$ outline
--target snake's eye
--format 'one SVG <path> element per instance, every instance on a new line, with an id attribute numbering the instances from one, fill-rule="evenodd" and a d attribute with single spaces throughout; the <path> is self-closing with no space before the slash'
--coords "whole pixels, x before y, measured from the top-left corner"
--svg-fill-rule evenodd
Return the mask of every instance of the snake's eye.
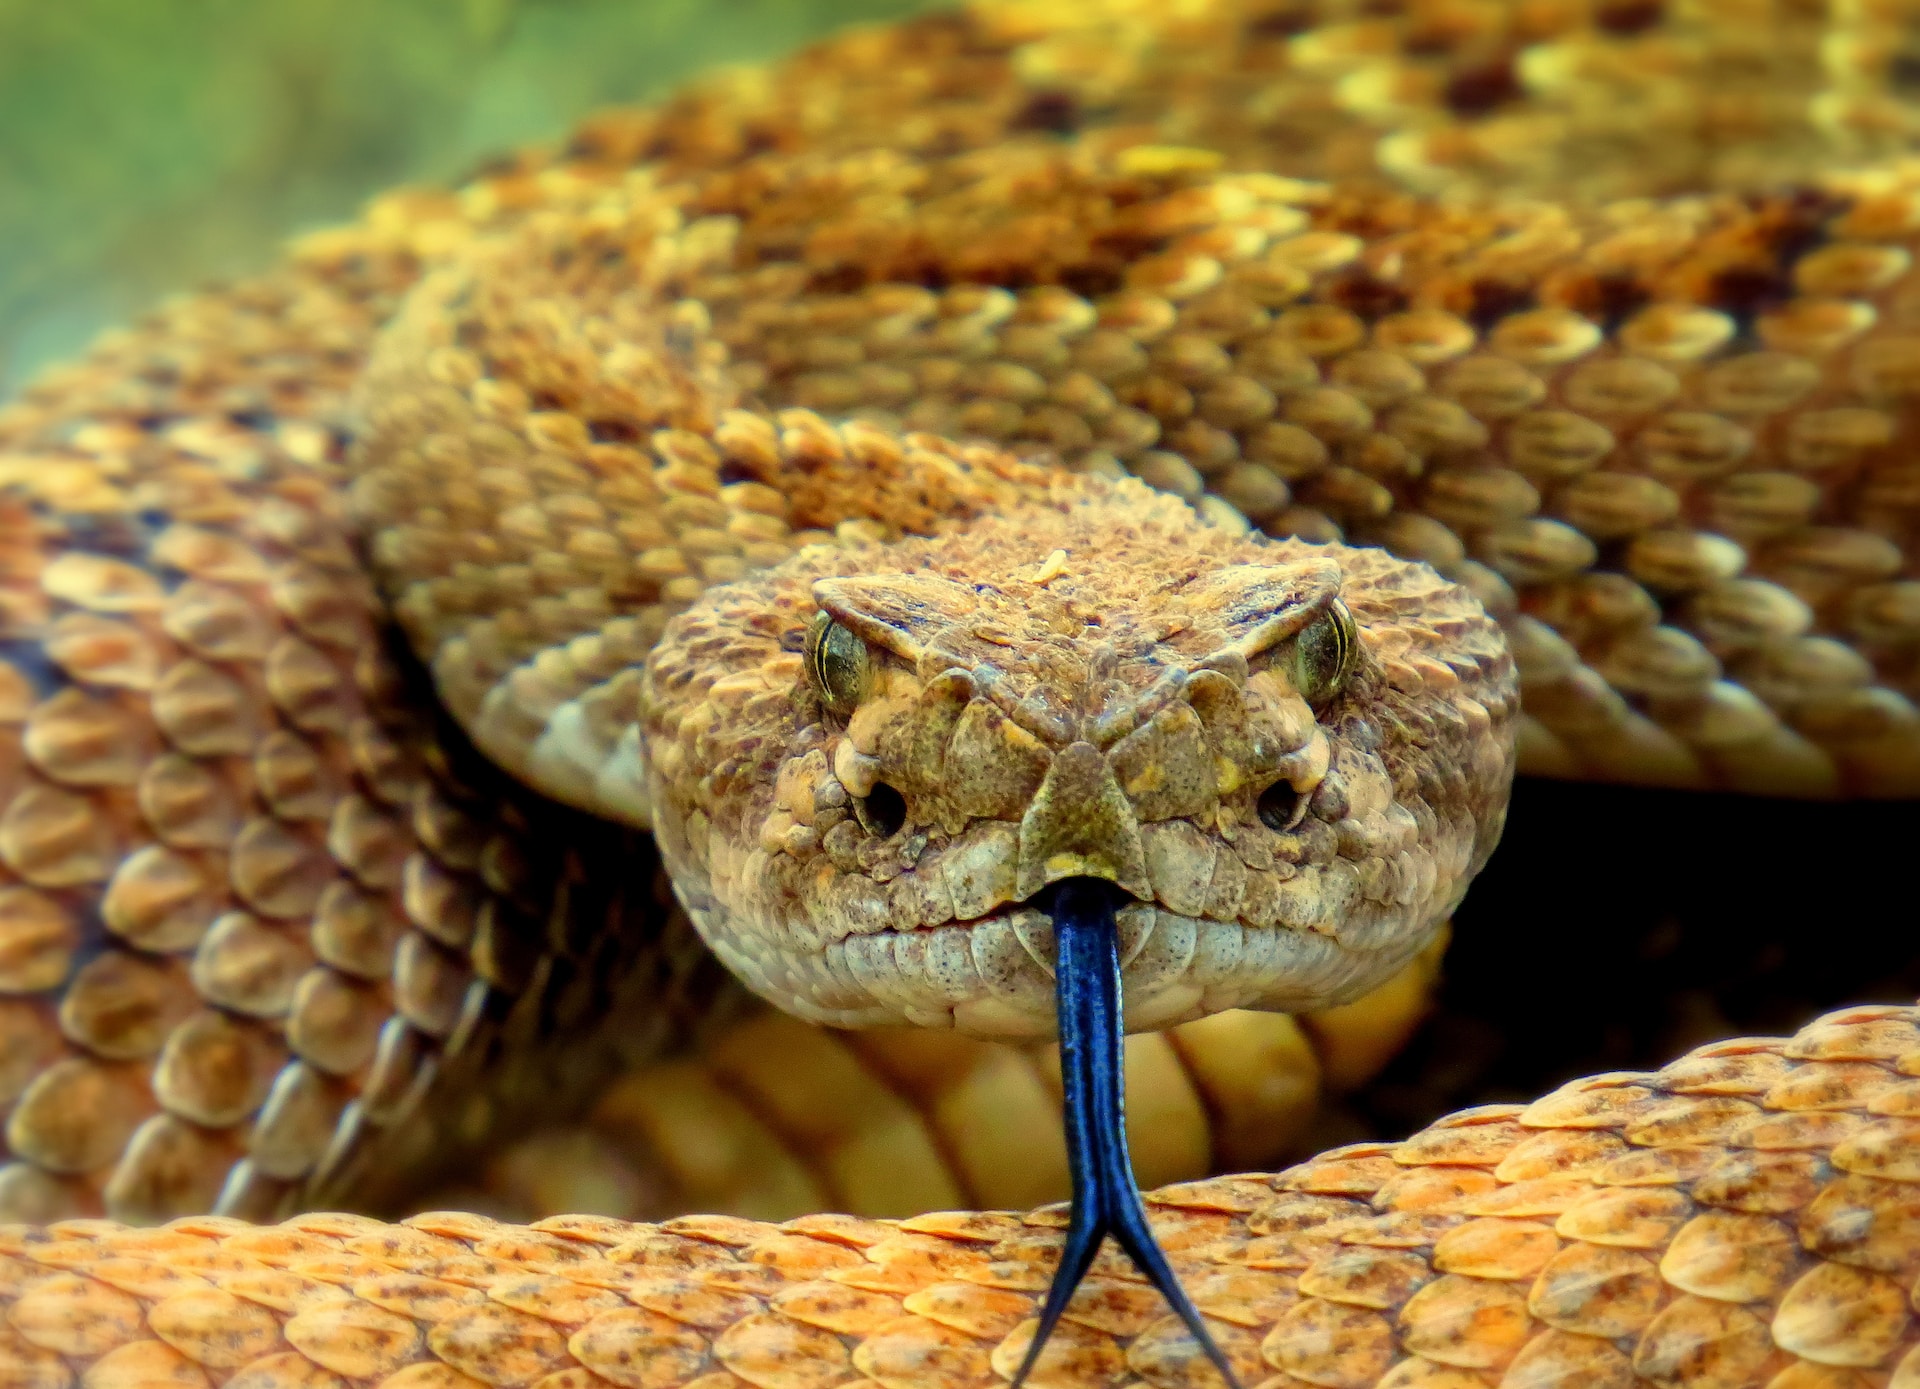
<path id="1" fill-rule="evenodd" d="M 807 674 L 828 710 L 843 717 L 851 714 L 865 692 L 870 674 L 870 654 L 864 641 L 825 612 L 820 612 L 814 618 L 808 630 L 804 661 Z"/>
<path id="2" fill-rule="evenodd" d="M 1318 708 L 1333 700 L 1344 688 L 1357 662 L 1359 647 L 1356 625 L 1350 611 L 1336 598 L 1325 610 L 1295 636 L 1287 657 L 1295 689 L 1309 705 Z"/>

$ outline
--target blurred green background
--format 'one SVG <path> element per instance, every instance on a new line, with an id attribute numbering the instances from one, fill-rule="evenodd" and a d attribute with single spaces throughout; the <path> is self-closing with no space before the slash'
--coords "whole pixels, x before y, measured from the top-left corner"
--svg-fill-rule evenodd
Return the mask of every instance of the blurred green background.
<path id="1" fill-rule="evenodd" d="M 0 391 L 50 360 L 77 351 L 94 331 L 169 292 L 263 265 L 286 233 L 348 217 L 367 194 L 394 182 L 451 180 L 508 145 L 557 137 L 578 114 L 610 103 L 642 99 L 710 64 L 767 58 L 841 24 L 889 18 L 922 6 L 914 0 L 0 0 Z"/>

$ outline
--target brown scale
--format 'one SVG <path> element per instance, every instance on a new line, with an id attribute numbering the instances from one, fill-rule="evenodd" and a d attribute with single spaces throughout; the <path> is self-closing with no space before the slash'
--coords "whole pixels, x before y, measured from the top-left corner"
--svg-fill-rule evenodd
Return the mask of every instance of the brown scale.
<path id="1" fill-rule="evenodd" d="M 1915 188 L 1878 158 L 1905 138 L 1898 16 L 1868 7 L 1833 26 L 1821 71 L 1808 18 L 1627 5 L 1216 7 L 1162 23 L 1146 12 L 996 8 L 849 37 L 757 78 L 718 77 L 657 109 L 596 119 L 558 157 L 518 157 L 453 194 L 385 198 L 356 227 L 311 237 L 273 277 L 177 304 L 37 383 L 0 416 L 0 639 L 0 865 L 0 1091 L 9 1106 L 0 1205 L 19 1217 L 158 1217 L 218 1203 L 253 1215 L 293 1200 L 383 1200 L 411 1163 L 482 1139 L 505 1114 L 592 1070 L 537 1045 L 590 1030 L 607 1004 L 581 960 L 606 941 L 664 1036 L 687 1022 L 669 1005 L 690 958 L 660 924 L 647 872 L 626 865 L 632 904 L 583 900 L 590 868 L 629 843 L 487 778 L 385 655 L 340 495 L 351 391 L 373 335 L 417 274 L 486 232 L 591 208 L 638 165 L 734 206 L 810 156 L 885 191 L 864 151 L 897 153 L 896 180 L 944 170 L 963 212 L 999 206 L 999 173 L 1038 181 L 1033 217 L 976 246 L 966 219 L 895 268 L 943 306 L 925 350 L 856 361 L 832 322 L 865 287 L 846 268 L 900 233 L 803 200 L 764 246 L 768 275 L 708 286 L 741 393 L 1009 444 L 1239 508 L 1268 533 L 1380 542 L 1465 582 L 1508 622 L 1525 685 L 1524 766 L 1536 772 L 1806 795 L 1911 794 L 1920 780 L 1920 606 L 1912 579 Z M 1208 1274 L 1271 1326 L 1302 1296 L 1299 1334 L 1262 1367 L 1314 1383 L 1367 1382 L 1297 1346 L 1330 1343 L 1425 1357 L 1394 1383 L 1477 1384 L 1503 1365 L 1513 1382 L 1683 1381 L 1717 1366 L 1779 1387 L 1854 1384 L 1897 1361 L 1888 1268 L 1824 1254 L 1847 1222 L 1799 1228 L 1790 1285 L 1765 1270 L 1779 1230 L 1636 1214 L 1673 1247 L 1610 1245 L 1554 1288 L 1617 1287 L 1624 1327 L 1447 1278 L 1529 1279 L 1623 1211 L 1563 1236 L 1554 1181 L 1575 1179 L 1545 1158 L 1533 1176 L 1465 1164 L 1513 1194 L 1489 1217 L 1539 1228 L 1460 1237 L 1462 1264 L 1396 1303 L 1436 1226 L 1380 1226 L 1401 1262 L 1336 1274 L 1382 1288 L 1360 1303 L 1270 1287 L 1253 1262 Z M 437 386 L 473 392 L 517 450 L 609 448 L 687 497 L 671 536 L 607 531 L 580 509 L 524 518 L 538 538 L 566 532 L 568 575 L 637 560 L 620 593 L 674 601 L 791 546 L 782 501 L 689 444 L 481 385 L 544 362 L 476 362 L 451 350 Z M 1910 1175 L 1906 1131 L 1841 1108 L 1804 1113 L 1675 1181 L 1716 1219 L 1782 1220 L 1830 1189 L 1876 1201 Z M 282 1335 L 280 1320 L 341 1270 L 284 1276 L 263 1258 L 243 1296 L 200 1289 L 119 1352 L 129 1373 L 172 1373 L 193 1326 L 219 1326 L 233 1355 L 310 1353 L 339 1308 Z M 13 1320 L 25 1376 L 67 1382 L 48 1354 L 89 1358 L 142 1331 L 157 1290 L 72 1277 Z M 1040 274 L 1019 239 L 1047 229 L 1053 178 L 1114 195 L 1127 234 Z M 796 1302 L 863 1335 L 900 1311 L 907 1254 Z M 490 675 L 606 616 L 545 600 L 484 655 Z M 730 1274 L 853 1257 L 869 1227 L 812 1225 Z M 1316 1220 L 1384 1187 L 1384 1152 L 1323 1164 Z M 1206 211 L 1209 181 L 1256 169 L 1338 185 L 1270 187 L 1259 214 Z M 644 1332 L 699 1371 L 707 1334 L 648 1307 L 583 1346 Z M 1566 203 L 1505 213 L 1430 210 L 1416 194 L 1447 184 Z M 1115 1376 L 1170 1374 L 1151 1338 L 1118 1350 L 1089 1325 L 1086 1355 Z M 727 1263 L 735 1226 L 657 1238 L 662 1262 Z M 1505 1328 L 1515 1359 L 1446 1360 L 1447 1328 Z M 1601 1100 L 1565 1101 L 1575 1148 L 1620 1118 Z M 1728 1247 L 1761 1251 L 1740 1300 L 1714 1296 Z M 387 1346 L 462 1345 L 384 1308 Z M 1882 1166 L 1833 1179 L 1853 1119 Z M 869 1376 L 924 1346 L 903 1332 L 855 1364 Z M 1033 1246 L 1013 1242 L 1003 1293 L 1025 1296 Z M 352 1234 L 342 1223 L 280 1238 L 309 1252 Z M 953 279 L 957 247 L 1006 299 Z M 1710 191 L 1797 184 L 1817 192 L 1746 200 Z M 727 462 L 764 460 L 764 440 L 743 425 Z M 532 824 L 582 846 L 563 894 L 564 861 Z M 287 1374 L 383 1376 L 380 1359 Z M 998 1322 L 953 1312 L 940 1338 Z M 955 1338 L 955 1362 L 977 1369 L 989 1351 Z"/>
<path id="2" fill-rule="evenodd" d="M 1920 1375 L 1920 1329 L 1910 1305 L 1920 1188 L 1913 1124 L 1920 1107 L 1920 1009 L 1875 1006 L 1827 1015 L 1789 1039 L 1742 1039 L 1708 1045 L 1662 1070 L 1581 1079 L 1529 1105 L 1490 1105 L 1452 1115 L 1403 1142 L 1350 1145 L 1288 1170 L 1169 1185 L 1148 1196 L 1154 1228 L 1242 1381 L 1287 1389 L 1475 1389 L 1480 1386 L 1765 1386 L 1769 1389 L 1903 1389 Z M 310 1215 L 264 1229 L 217 1217 L 182 1218 L 154 1231 L 78 1219 L 2 1235 L 0 1363 L 14 1382 L 326 1385 L 817 1385 L 856 1379 L 948 1389 L 1001 1383 L 1022 1357 L 1060 1244 L 1061 1211 L 1049 1206 L 1026 1213 L 953 1211 L 896 1221 L 810 1214 L 780 1224 L 715 1214 L 644 1225 L 601 1216 L 556 1216 L 525 1227 L 448 1211 L 389 1226 L 347 1215 Z M 1057 1385 L 1133 1382 L 1176 1389 L 1213 1375 L 1176 1321 L 1125 1260 L 1102 1255 L 1035 1372 Z"/>

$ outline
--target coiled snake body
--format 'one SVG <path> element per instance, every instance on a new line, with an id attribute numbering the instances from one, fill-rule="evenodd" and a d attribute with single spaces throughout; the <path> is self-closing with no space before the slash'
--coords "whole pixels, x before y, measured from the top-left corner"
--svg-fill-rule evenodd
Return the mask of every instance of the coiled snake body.
<path id="1" fill-rule="evenodd" d="M 609 116 L 452 194 L 394 194 L 258 281 L 179 302 L 33 386 L 1 415 L 0 1073 L 8 1110 L 0 1375 L 23 1384 L 789 1385 L 978 1383 L 1016 1371 L 1060 1246 L 1057 1212 L 630 1223 L 568 1216 L 527 1228 L 445 1213 L 394 1226 L 294 1210 L 394 1202 L 420 1169 L 588 1094 L 619 1059 L 684 1046 L 714 1009 L 720 977 L 655 878 L 654 839 L 692 922 L 735 976 L 801 1016 L 1032 1038 L 1052 1031 L 1056 885 L 1110 883 L 1129 1024 L 1158 1027 L 1239 1006 L 1308 1010 L 1356 997 L 1426 948 L 1497 838 L 1513 770 L 1810 798 L 1920 790 L 1920 584 L 1912 581 L 1920 175 L 1906 165 L 1905 31 L 1898 8 L 1477 2 L 993 4 L 840 39 L 773 69 L 721 76 L 654 110 Z M 1920 1013 L 1881 1007 L 1833 1016 L 1789 1041 L 1729 1041 L 1651 1075 L 1608 1075 L 1268 1176 L 1197 1182 L 1153 1195 L 1153 1231 L 1241 1382 L 1293 1386 L 1909 1384 Z M 1215 1373 L 1152 1289 L 1103 1255 L 1034 1370 L 1035 1381 L 1180 1383 Z"/>

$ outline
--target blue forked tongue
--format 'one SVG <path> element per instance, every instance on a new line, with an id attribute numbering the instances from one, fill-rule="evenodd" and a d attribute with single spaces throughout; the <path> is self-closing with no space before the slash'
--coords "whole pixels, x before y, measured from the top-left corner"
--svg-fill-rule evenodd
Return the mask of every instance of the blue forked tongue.
<path id="1" fill-rule="evenodd" d="M 1125 1132 L 1119 956 L 1114 898 L 1108 884 L 1092 878 L 1072 878 L 1060 882 L 1051 899 L 1056 951 L 1056 992 L 1064 1097 L 1064 1119 L 1072 1183 L 1069 1230 L 1033 1339 L 1011 1386 L 1020 1389 L 1093 1262 L 1105 1236 L 1111 1235 L 1179 1316 L 1232 1389 L 1240 1389 L 1232 1369 L 1176 1277 L 1150 1229 L 1132 1169 Z"/>

